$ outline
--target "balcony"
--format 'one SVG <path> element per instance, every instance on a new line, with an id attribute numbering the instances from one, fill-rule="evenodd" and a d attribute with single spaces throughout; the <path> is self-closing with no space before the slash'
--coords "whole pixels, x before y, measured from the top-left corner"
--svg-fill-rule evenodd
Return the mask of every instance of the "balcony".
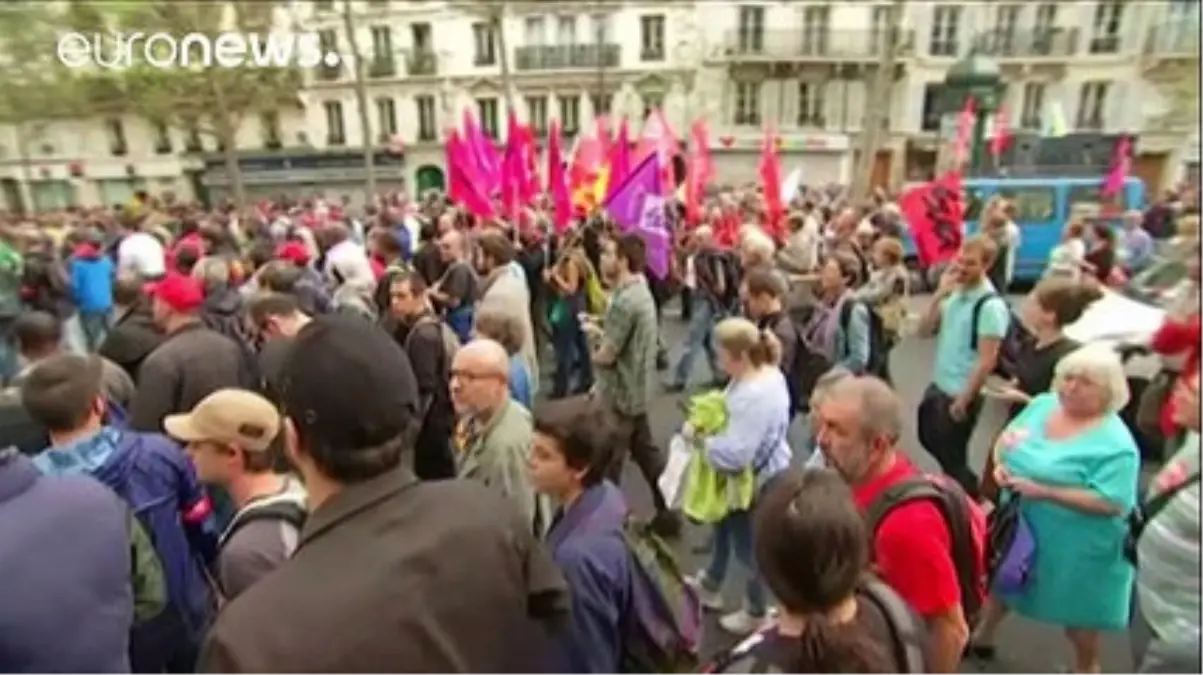
<path id="1" fill-rule="evenodd" d="M 516 70 L 521 71 L 544 71 L 568 69 L 615 68 L 620 65 L 621 47 L 617 44 L 605 44 L 601 45 L 539 46 L 520 47 L 516 51 Z"/>
<path id="2" fill-rule="evenodd" d="M 976 36 L 972 44 L 978 53 L 1003 61 L 1065 60 L 1078 53 L 1080 32 L 1075 28 L 1054 28 L 1054 29 L 1029 33 L 1017 30 L 1013 31 L 1000 30 L 983 32 Z"/>
<path id="3" fill-rule="evenodd" d="M 414 52 L 407 57 L 407 71 L 409 76 L 431 76 L 436 75 L 438 70 L 437 65 L 438 60 L 436 55 L 433 51 L 425 50 L 420 50 Z"/>
<path id="4" fill-rule="evenodd" d="M 723 57 L 728 60 L 743 62 L 768 62 L 775 61 L 822 62 L 875 61 L 883 56 L 889 42 L 887 32 L 870 30 L 800 30 L 747 31 L 733 30 L 726 33 Z M 897 42 L 900 56 L 908 56 L 914 53 L 914 31 L 904 30 L 898 33 Z"/>
<path id="5" fill-rule="evenodd" d="M 1183 22 L 1156 26 L 1150 29 L 1146 38 L 1144 49 L 1145 55 L 1163 58 L 1198 59 L 1200 54 L 1200 35 L 1196 24 Z"/>
<path id="6" fill-rule="evenodd" d="M 369 66 L 369 76 L 375 78 L 395 77 L 397 73 L 395 60 L 390 56 L 377 56 L 371 59 Z"/>
<path id="7" fill-rule="evenodd" d="M 335 81 L 341 78 L 343 71 L 343 64 L 332 65 L 323 64 L 316 67 L 315 78 L 322 81 Z"/>

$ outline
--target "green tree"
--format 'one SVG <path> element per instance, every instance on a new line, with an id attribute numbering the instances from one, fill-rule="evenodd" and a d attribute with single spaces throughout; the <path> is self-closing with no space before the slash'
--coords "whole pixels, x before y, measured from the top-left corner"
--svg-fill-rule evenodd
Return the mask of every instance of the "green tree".
<path id="1" fill-rule="evenodd" d="M 199 67 L 201 48 L 197 45 L 178 56 L 189 65 L 161 68 L 146 62 L 141 48 L 134 51 L 135 62 L 129 68 L 93 71 L 82 87 L 93 109 L 122 112 L 215 138 L 221 150 L 235 203 L 241 206 L 246 204 L 246 191 L 238 160 L 238 131 L 249 116 L 287 106 L 298 106 L 302 77 L 298 68 L 259 66 L 249 63 L 239 67 Z M 165 0 L 119 3 L 102 0 L 77 0 L 71 4 L 76 17 L 128 35 L 134 32 L 149 34 L 163 32 L 174 36 L 201 35 L 213 41 L 226 32 L 263 35 L 281 27 L 279 20 L 282 3 L 235 0 L 220 2 L 172 2 Z M 167 54 L 156 53 L 152 48 L 151 57 L 166 58 Z"/>
<path id="2" fill-rule="evenodd" d="M 21 210 L 33 208 L 28 190 L 31 180 L 30 141 L 38 135 L 35 128 L 49 120 L 77 116 L 81 102 L 74 72 L 62 66 L 58 61 L 56 47 L 55 11 L 47 3 L 17 1 L 0 5 L 0 89 L 5 93 L 0 98 L 0 124 L 11 125 L 15 131 L 18 157 L 22 174 L 21 188 L 23 204 L 13 206 Z"/>

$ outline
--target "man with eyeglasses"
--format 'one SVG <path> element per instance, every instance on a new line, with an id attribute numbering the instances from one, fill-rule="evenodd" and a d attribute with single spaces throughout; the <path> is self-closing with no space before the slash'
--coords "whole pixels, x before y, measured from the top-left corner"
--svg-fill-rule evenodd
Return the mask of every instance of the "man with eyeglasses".
<path id="1" fill-rule="evenodd" d="M 514 501 L 532 527 L 532 531 L 540 536 L 549 528 L 552 510 L 547 498 L 537 495 L 527 473 L 527 458 L 533 439 L 532 417 L 524 407 L 512 400 L 509 390 L 509 357 L 503 346 L 493 340 L 477 339 L 461 347 L 453 360 L 450 375 L 450 394 L 459 420 L 454 440 L 457 452 L 457 477 L 479 481 L 500 491 Z"/>

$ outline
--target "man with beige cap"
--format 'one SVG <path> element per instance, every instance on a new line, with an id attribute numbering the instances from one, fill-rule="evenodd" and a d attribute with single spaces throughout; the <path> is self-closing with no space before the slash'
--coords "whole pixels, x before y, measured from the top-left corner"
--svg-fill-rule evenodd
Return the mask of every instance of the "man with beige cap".
<path id="1" fill-rule="evenodd" d="M 202 399 L 190 412 L 166 417 L 163 426 L 171 436 L 183 442 L 201 480 L 226 490 L 238 510 L 221 536 L 217 567 L 218 581 L 226 601 L 233 598 L 289 558 L 296 547 L 306 515 L 306 494 L 299 481 L 275 471 L 278 454 L 274 442 L 280 432 L 280 417 L 277 408 L 264 397 L 247 390 L 228 388 L 219 390 Z"/>

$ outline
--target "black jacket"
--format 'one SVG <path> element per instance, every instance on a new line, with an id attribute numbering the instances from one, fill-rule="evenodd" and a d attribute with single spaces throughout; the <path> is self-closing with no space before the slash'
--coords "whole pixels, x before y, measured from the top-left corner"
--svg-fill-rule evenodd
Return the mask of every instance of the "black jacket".
<path id="1" fill-rule="evenodd" d="M 99 355 L 108 359 L 122 368 L 137 382 L 141 365 L 148 355 L 164 340 L 164 336 L 155 325 L 149 306 L 144 301 L 120 312 L 98 351 Z"/>

